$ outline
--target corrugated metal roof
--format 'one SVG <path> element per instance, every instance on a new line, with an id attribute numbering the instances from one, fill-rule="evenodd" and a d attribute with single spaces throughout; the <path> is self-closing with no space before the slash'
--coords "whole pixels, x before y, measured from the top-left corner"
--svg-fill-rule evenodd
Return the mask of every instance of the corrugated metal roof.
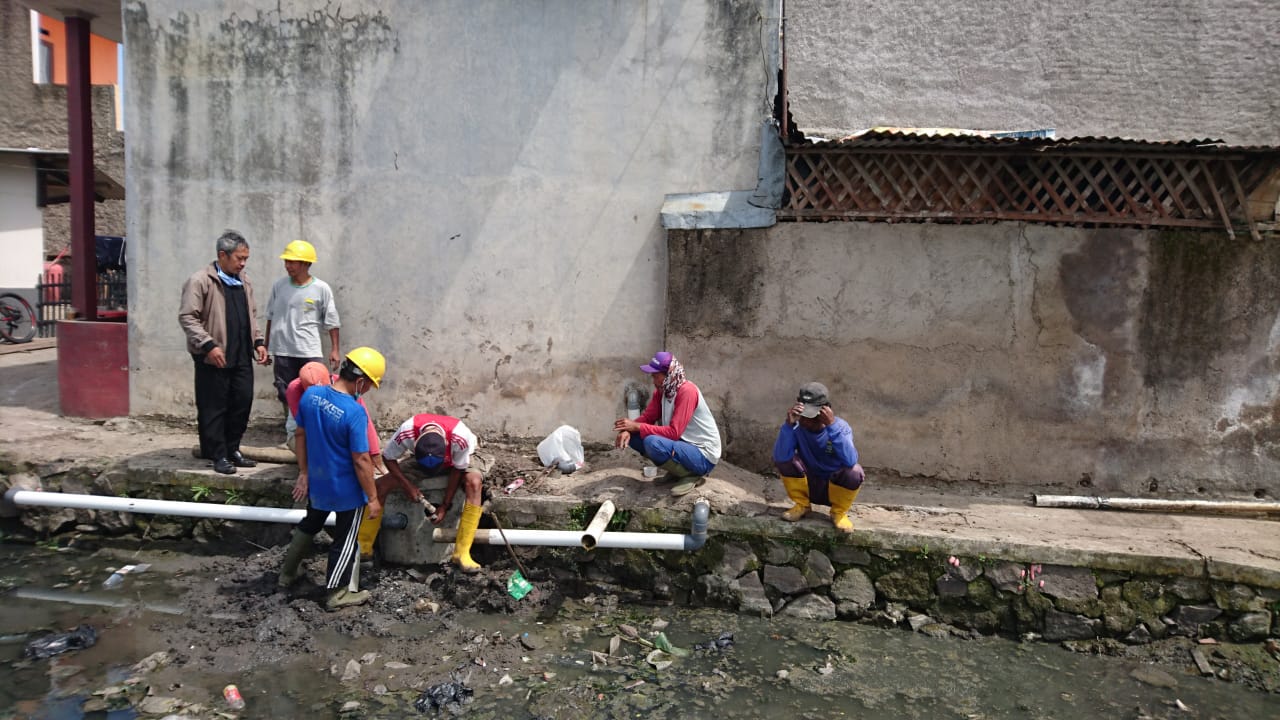
<path id="1" fill-rule="evenodd" d="M 1232 146 L 1219 139 L 1147 140 L 1117 137 L 1093 136 L 1061 138 L 993 136 L 990 132 L 943 128 L 882 128 L 865 131 L 841 138 L 828 140 L 807 138 L 805 143 L 791 146 L 797 148 L 819 148 L 824 150 L 879 148 L 912 149 L 1019 149 L 1035 151 L 1065 149 L 1106 150 L 1114 151 L 1129 150 L 1164 152 L 1208 151 L 1213 152 L 1280 152 L 1279 146 Z"/>

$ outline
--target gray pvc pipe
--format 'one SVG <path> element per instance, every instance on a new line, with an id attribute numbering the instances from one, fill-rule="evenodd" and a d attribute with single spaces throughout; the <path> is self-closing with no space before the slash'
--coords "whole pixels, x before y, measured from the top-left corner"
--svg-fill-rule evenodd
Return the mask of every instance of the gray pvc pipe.
<path id="1" fill-rule="evenodd" d="M 670 550 L 693 551 L 701 548 L 706 543 L 710 509 L 709 501 L 700 497 L 694 504 L 690 534 L 669 533 L 603 532 L 598 536 L 596 547 L 656 550 Z M 506 529 L 502 532 L 485 529 L 476 531 L 474 542 L 479 544 L 571 547 L 582 546 L 583 534 L 579 531 L 533 530 L 514 530 Z M 456 538 L 456 530 L 436 529 L 433 533 L 433 542 L 453 542 Z"/>

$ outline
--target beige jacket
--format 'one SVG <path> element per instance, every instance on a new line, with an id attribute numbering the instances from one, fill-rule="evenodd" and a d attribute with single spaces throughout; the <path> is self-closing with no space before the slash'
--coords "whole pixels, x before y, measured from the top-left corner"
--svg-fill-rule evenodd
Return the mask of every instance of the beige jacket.
<path id="1" fill-rule="evenodd" d="M 198 358 L 202 357 L 214 347 L 226 348 L 226 309 L 224 287 L 213 264 L 211 263 L 187 278 L 183 285 L 178 320 L 186 336 L 187 352 Z M 242 275 L 254 348 L 264 343 L 265 339 L 258 325 L 254 297 L 250 282 Z"/>

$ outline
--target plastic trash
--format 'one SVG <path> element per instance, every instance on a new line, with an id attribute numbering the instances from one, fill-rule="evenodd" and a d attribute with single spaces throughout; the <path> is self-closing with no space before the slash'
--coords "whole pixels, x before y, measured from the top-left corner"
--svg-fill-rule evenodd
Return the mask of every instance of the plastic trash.
<path id="1" fill-rule="evenodd" d="M 229 684 L 223 688 L 223 695 L 227 703 L 232 709 L 241 710 L 245 709 L 245 702 L 237 687 L 233 684 Z"/>
<path id="2" fill-rule="evenodd" d="M 544 467 L 558 466 L 562 463 L 572 463 L 575 469 L 582 467 L 585 461 L 585 456 L 580 433 L 577 429 L 567 425 L 562 425 L 556 429 L 542 441 L 537 446 L 538 457 Z"/>
<path id="3" fill-rule="evenodd" d="M 697 643 L 692 647 L 696 651 L 720 652 L 731 649 L 734 645 L 734 634 L 730 632 L 723 632 L 716 638 L 708 640 L 705 642 Z"/>
<path id="4" fill-rule="evenodd" d="M 517 477 L 515 480 L 508 484 L 503 488 L 504 494 L 509 495 L 513 494 L 518 489 L 524 485 L 525 481 L 525 477 Z"/>
<path id="5" fill-rule="evenodd" d="M 117 570 L 103 582 L 102 587 L 109 589 L 119 586 L 123 581 L 125 575 L 142 573 L 149 569 L 151 565 L 147 563 L 133 564 L 123 566 Z"/>
<path id="6" fill-rule="evenodd" d="M 23 656 L 27 658 L 44 659 L 72 650 L 81 650 L 92 646 L 96 643 L 97 637 L 96 629 L 88 625 L 80 625 L 70 632 L 45 636 L 32 641 L 24 647 Z"/>
<path id="7" fill-rule="evenodd" d="M 437 712 L 447 708 L 455 712 L 461 709 L 461 706 L 471 701 L 475 690 L 458 681 L 454 681 L 431 686 L 424 690 L 414 702 L 414 706 L 419 712 L 424 713 L 430 710 Z"/>
<path id="8" fill-rule="evenodd" d="M 672 645 L 664 633 L 659 632 L 653 642 L 654 647 L 674 657 L 685 657 L 689 655 L 691 651 Z"/>
<path id="9" fill-rule="evenodd" d="M 533 588 L 532 584 L 527 581 L 518 569 L 508 578 L 507 585 L 507 592 L 514 600 L 519 600 L 529 593 Z"/>

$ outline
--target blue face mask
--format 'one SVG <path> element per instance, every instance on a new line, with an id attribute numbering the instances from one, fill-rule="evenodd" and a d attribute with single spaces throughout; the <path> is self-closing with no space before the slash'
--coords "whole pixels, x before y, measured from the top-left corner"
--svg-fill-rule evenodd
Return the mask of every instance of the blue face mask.
<path id="1" fill-rule="evenodd" d="M 437 456 L 431 455 L 427 455 L 417 459 L 417 462 L 424 468 L 428 470 L 432 470 L 442 465 L 443 459 Z"/>

